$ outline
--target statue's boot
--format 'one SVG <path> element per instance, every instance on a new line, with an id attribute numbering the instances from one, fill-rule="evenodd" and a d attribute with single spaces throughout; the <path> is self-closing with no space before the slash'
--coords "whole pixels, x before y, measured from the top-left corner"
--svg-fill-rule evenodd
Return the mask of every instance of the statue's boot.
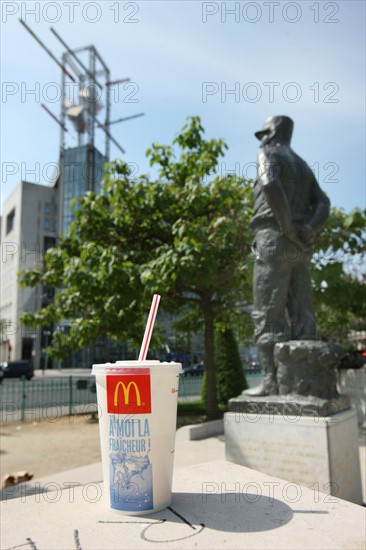
<path id="1" fill-rule="evenodd" d="M 243 395 L 248 396 L 257 397 L 261 396 L 278 395 L 278 387 L 276 377 L 276 372 L 273 353 L 275 347 L 269 346 L 264 349 L 260 349 L 260 356 L 264 373 L 263 379 L 259 385 L 253 388 L 248 389 L 243 391 Z"/>

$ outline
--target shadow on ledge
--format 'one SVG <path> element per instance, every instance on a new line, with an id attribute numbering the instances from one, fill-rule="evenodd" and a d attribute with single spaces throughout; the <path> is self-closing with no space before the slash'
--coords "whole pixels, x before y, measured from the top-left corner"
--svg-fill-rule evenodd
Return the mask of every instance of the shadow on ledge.
<path id="1" fill-rule="evenodd" d="M 174 542 L 197 536 L 207 528 L 218 532 L 244 533 L 268 531 L 281 527 L 292 520 L 294 512 L 289 505 L 278 499 L 257 493 L 249 493 L 243 492 L 201 493 L 173 493 L 173 500 L 171 506 L 155 514 L 143 516 L 129 517 L 125 516 L 111 521 L 100 521 L 99 524 L 108 524 L 111 530 L 113 524 L 132 524 L 141 525 L 140 538 L 146 541 L 158 543 Z M 297 510 L 296 513 L 317 514 L 326 514 L 329 512 L 322 510 Z M 213 482 L 210 484 L 206 482 L 206 489 L 218 489 L 219 485 Z M 253 483 L 247 485 L 255 486 L 258 490 L 257 484 Z M 271 487 L 267 487 L 268 493 Z"/>

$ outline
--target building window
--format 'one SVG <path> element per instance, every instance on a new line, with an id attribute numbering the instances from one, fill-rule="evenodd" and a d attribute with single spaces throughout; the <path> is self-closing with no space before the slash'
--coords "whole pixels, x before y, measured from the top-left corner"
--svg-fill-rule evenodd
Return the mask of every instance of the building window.
<path id="1" fill-rule="evenodd" d="M 51 213 L 51 206 L 50 202 L 45 202 L 44 205 L 44 214 L 48 215 L 49 214 Z"/>
<path id="2" fill-rule="evenodd" d="M 6 222 L 6 235 L 11 232 L 14 228 L 15 220 L 15 208 L 7 215 Z"/>

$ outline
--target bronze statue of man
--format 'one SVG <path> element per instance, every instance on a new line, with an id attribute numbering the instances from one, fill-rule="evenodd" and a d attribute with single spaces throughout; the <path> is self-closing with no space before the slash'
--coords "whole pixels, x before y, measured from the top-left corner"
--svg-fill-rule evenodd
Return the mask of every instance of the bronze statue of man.
<path id="1" fill-rule="evenodd" d="M 254 189 L 254 212 L 251 224 L 255 235 L 253 248 L 256 256 L 253 281 L 254 309 L 252 316 L 255 328 L 255 340 L 264 372 L 262 383 L 254 389 L 244 391 L 244 395 L 259 396 L 273 395 L 278 393 L 274 357 L 274 347 L 276 343 L 291 340 L 313 340 L 315 336 L 315 322 L 312 303 L 310 264 L 314 237 L 323 227 L 329 214 L 330 204 L 329 200 L 319 186 L 310 167 L 291 149 L 290 144 L 293 128 L 293 121 L 287 116 L 274 116 L 267 120 L 262 130 L 254 134 L 261 142 L 257 163 L 258 174 Z"/>

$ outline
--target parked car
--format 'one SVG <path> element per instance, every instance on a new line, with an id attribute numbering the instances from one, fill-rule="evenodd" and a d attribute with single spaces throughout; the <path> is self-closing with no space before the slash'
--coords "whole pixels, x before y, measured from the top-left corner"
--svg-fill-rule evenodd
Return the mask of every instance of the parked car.
<path id="1" fill-rule="evenodd" d="M 252 361 L 248 361 L 245 365 L 245 369 L 248 374 L 252 374 L 259 373 L 261 372 L 262 368 L 259 362 L 258 362 L 254 360 L 250 360 Z"/>
<path id="2" fill-rule="evenodd" d="M 34 376 L 34 372 L 33 367 L 30 362 L 31 361 L 25 360 L 14 361 L 4 362 L 0 363 L 0 368 L 2 375 L 0 375 L 0 384 L 3 378 L 20 378 L 24 375 L 29 381 Z"/>
<path id="3" fill-rule="evenodd" d="M 193 364 L 189 366 L 183 370 L 183 376 L 194 376 L 203 375 L 205 369 L 204 364 L 203 362 L 198 362 L 200 363 Z"/>

